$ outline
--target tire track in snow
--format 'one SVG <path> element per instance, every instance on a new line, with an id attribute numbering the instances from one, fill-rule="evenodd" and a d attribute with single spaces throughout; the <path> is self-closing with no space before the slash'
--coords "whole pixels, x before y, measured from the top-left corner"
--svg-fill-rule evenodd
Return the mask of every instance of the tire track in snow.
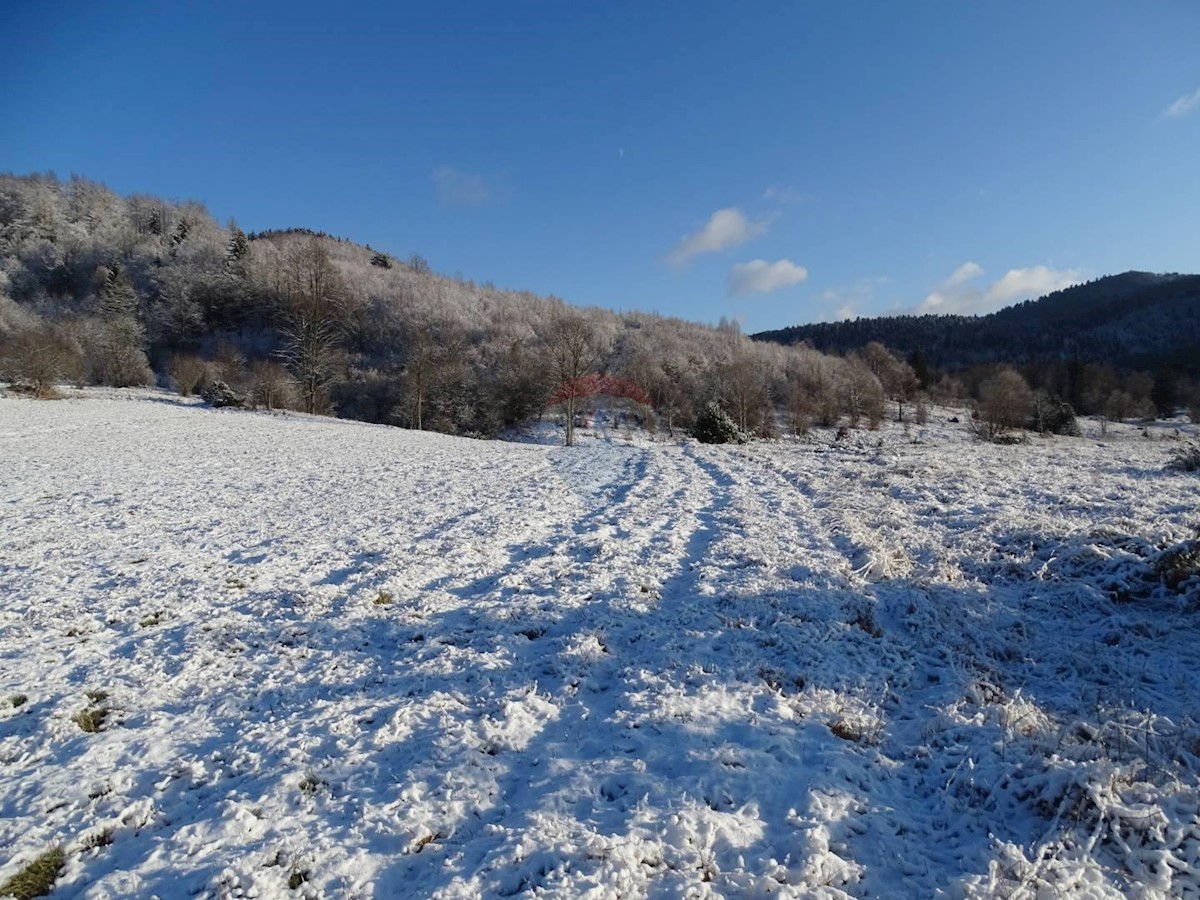
<path id="1" fill-rule="evenodd" d="M 516 649 L 514 665 L 492 678 L 481 706 L 484 733 L 501 734 L 501 747 L 484 747 L 482 766 L 495 771 L 494 807 L 474 821 L 460 820 L 446 846 L 490 847 L 462 866 L 503 894 L 547 881 L 553 868 L 538 873 L 536 865 L 521 865 L 523 831 L 553 826 L 576 840 L 598 845 L 601 858 L 611 851 L 612 836 L 631 830 L 638 841 L 656 837 L 656 829 L 630 825 L 641 793 L 662 809 L 687 799 L 688 791 L 719 796 L 705 787 L 705 776 L 682 776 L 673 760 L 664 763 L 657 720 L 690 674 L 696 639 L 710 640 L 720 629 L 712 598 L 701 589 L 705 573 L 703 562 L 733 520 L 728 515 L 730 478 L 716 466 L 671 447 L 624 461 L 621 478 L 609 481 L 594 506 L 578 517 L 557 549 L 578 563 L 571 591 L 586 590 L 587 600 L 546 616 L 544 630 Z M 535 706 L 543 714 L 517 747 L 503 735 L 507 723 L 520 720 L 523 710 Z M 534 810 L 524 827 L 512 827 L 509 808 Z M 538 655 L 544 658 L 538 685 L 520 679 L 537 670 Z M 715 752 L 717 742 L 701 737 L 693 741 L 708 754 Z M 520 558 L 504 577 L 523 577 Z M 458 886 L 465 891 L 484 889 L 478 880 Z M 604 505 L 603 496 L 618 496 L 615 506 Z M 566 817 L 562 809 L 587 806 Z M 420 877 L 411 868 L 400 878 Z M 620 540 L 609 546 L 615 528 Z M 619 575 L 632 569 L 635 579 Z"/>

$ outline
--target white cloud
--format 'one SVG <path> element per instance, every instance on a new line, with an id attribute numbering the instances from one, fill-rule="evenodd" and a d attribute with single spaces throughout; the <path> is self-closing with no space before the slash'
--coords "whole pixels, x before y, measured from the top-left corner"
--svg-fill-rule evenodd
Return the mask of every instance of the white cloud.
<path id="1" fill-rule="evenodd" d="M 437 189 L 439 203 L 446 207 L 474 207 L 484 205 L 495 197 L 495 190 L 484 176 L 447 166 L 440 166 L 432 173 L 431 177 Z"/>
<path id="2" fill-rule="evenodd" d="M 1177 99 L 1163 111 L 1162 116 L 1172 118 L 1180 118 L 1185 116 L 1200 108 L 1200 87 L 1196 90 Z"/>
<path id="3" fill-rule="evenodd" d="M 984 274 L 983 269 L 976 263 L 968 261 L 957 268 L 945 282 L 946 286 L 957 286 L 980 276 Z"/>
<path id="4" fill-rule="evenodd" d="M 667 256 L 667 261 L 674 265 L 681 265 L 694 256 L 706 253 L 715 252 L 740 245 L 767 232 L 772 220 L 768 218 L 752 222 L 737 208 L 724 208 L 714 212 L 705 226 L 697 232 L 684 236 Z"/>
<path id="5" fill-rule="evenodd" d="M 820 294 L 818 298 L 827 310 L 832 309 L 832 313 L 824 312 L 821 321 L 835 320 L 840 321 L 861 317 L 863 308 L 875 305 L 875 290 L 889 283 L 889 278 L 885 276 L 872 276 L 861 278 L 850 284 L 827 289 Z"/>
<path id="6" fill-rule="evenodd" d="M 797 204 L 805 201 L 805 195 L 800 191 L 794 187 L 785 185 L 770 185 L 764 191 L 762 197 L 764 200 L 787 205 Z"/>
<path id="7" fill-rule="evenodd" d="M 730 295 L 739 295 L 754 292 L 767 293 L 801 283 L 807 279 L 808 273 L 806 269 L 785 259 L 770 263 L 761 259 L 756 259 L 750 262 L 737 264 L 732 267 L 728 280 L 728 290 Z"/>
<path id="8" fill-rule="evenodd" d="M 985 273 L 979 264 L 968 262 L 960 266 L 919 304 L 913 312 L 920 314 L 946 314 L 977 315 L 990 313 L 1019 301 L 1036 298 L 1081 282 L 1084 276 L 1077 270 L 1058 270 L 1043 266 L 1009 270 L 999 279 L 985 286 L 977 282 Z"/>

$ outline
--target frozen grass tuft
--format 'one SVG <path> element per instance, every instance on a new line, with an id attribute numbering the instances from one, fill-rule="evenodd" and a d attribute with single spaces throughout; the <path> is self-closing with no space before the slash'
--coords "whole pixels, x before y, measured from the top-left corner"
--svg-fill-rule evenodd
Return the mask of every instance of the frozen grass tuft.
<path id="1" fill-rule="evenodd" d="M 76 714 L 71 718 L 85 733 L 98 733 L 102 730 L 109 711 L 103 707 L 84 709 Z"/>
<path id="2" fill-rule="evenodd" d="M 72 719 L 85 733 L 96 733 L 102 731 L 106 719 L 110 710 L 102 704 L 108 699 L 108 693 L 101 690 L 89 690 L 84 694 L 93 705 L 75 714 Z"/>
<path id="3" fill-rule="evenodd" d="M 113 844 L 113 828 L 103 828 L 85 836 L 81 841 L 81 845 L 84 850 L 92 850 L 102 848 Z"/>
<path id="4" fill-rule="evenodd" d="M 52 890 L 65 861 L 65 855 L 61 848 L 55 847 L 41 854 L 30 862 L 20 871 L 0 886 L 0 896 L 17 898 L 17 900 L 27 900 L 48 895 Z"/>
<path id="5" fill-rule="evenodd" d="M 298 786 L 301 792 L 309 796 L 314 796 L 325 783 L 321 778 L 319 778 L 312 770 L 308 770 Z"/>

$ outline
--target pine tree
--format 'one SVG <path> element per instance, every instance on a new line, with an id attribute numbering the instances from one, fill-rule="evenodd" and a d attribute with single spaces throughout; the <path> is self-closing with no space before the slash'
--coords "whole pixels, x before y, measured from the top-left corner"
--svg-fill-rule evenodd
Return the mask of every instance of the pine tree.
<path id="1" fill-rule="evenodd" d="M 189 221 L 185 218 L 181 218 L 172 233 L 169 243 L 172 248 L 176 248 L 186 240 L 191 228 Z"/>
<path id="2" fill-rule="evenodd" d="M 106 272 L 100 294 L 100 309 L 105 318 L 110 320 L 122 317 L 137 318 L 140 311 L 140 300 L 136 290 L 121 267 L 115 264 Z"/>

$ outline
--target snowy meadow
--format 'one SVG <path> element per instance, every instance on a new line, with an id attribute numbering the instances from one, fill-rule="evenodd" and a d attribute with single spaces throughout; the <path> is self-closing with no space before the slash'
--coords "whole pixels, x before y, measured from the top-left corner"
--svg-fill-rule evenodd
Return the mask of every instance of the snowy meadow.
<path id="1" fill-rule="evenodd" d="M 760 897 L 1195 897 L 1200 889 L 1200 580 L 1187 552 L 1200 532 L 1200 476 L 1167 469 L 1176 429 L 1085 425 L 1085 436 L 1006 446 L 978 443 L 942 408 L 926 424 L 718 448 L 592 427 L 575 446 L 477 441 L 321 418 L 216 410 L 163 392 L 92 390 L 54 403 L 0 397 L 0 848 L 0 884 L 55 847 L 63 853 L 54 895 L 88 897 Z"/>

